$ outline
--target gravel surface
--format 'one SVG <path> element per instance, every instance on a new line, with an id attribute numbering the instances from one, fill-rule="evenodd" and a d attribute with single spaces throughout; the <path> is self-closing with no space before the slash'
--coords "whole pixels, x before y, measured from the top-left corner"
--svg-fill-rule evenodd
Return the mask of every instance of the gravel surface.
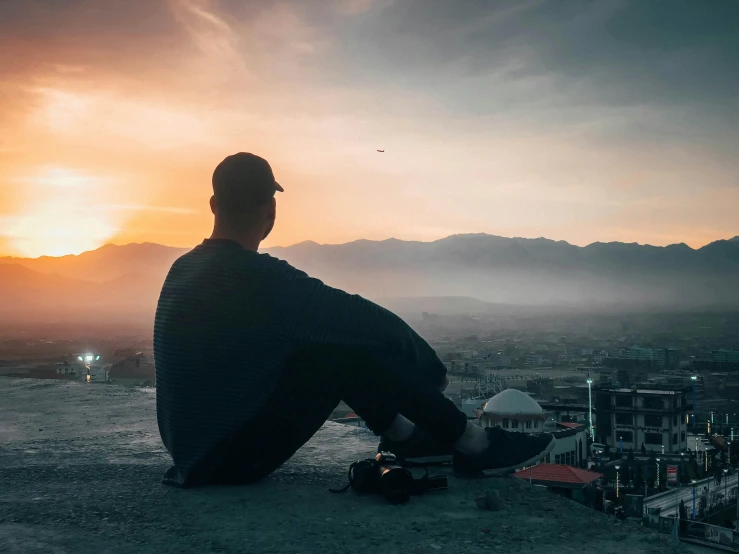
<path id="1" fill-rule="evenodd" d="M 170 461 L 157 436 L 154 390 L 60 381 L 0 378 L 0 553 L 33 553 L 304 552 L 368 552 L 381 549 L 383 553 L 494 552 L 661 554 L 687 552 L 683 546 L 630 522 L 623 523 L 515 479 L 464 481 L 450 476 L 450 490 L 412 498 L 408 505 L 390 506 L 379 497 L 329 493 L 327 488 L 344 486 L 349 463 L 373 455 L 378 441 L 369 431 L 330 422 L 278 472 L 258 485 L 182 490 L 161 486 L 160 479 Z M 504 506 L 500 512 L 478 510 L 474 498 L 488 490 L 498 490 Z"/>

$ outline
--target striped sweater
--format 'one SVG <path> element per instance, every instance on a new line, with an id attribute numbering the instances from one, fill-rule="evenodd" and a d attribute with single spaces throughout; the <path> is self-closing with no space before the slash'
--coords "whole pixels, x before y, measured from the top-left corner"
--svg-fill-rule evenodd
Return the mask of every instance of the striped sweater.
<path id="1" fill-rule="evenodd" d="M 223 441 L 252 419 L 266 403 L 277 383 L 285 360 L 297 349 L 317 345 L 352 345 L 382 350 L 392 365 L 420 375 L 440 386 L 447 371 L 431 347 L 398 316 L 370 301 L 328 286 L 285 262 L 269 255 L 247 250 L 233 240 L 207 239 L 174 262 L 163 285 L 157 308 L 154 331 L 158 425 L 163 442 L 174 461 L 174 467 L 167 472 L 165 482 L 182 486 L 197 480 L 196 467 Z"/>

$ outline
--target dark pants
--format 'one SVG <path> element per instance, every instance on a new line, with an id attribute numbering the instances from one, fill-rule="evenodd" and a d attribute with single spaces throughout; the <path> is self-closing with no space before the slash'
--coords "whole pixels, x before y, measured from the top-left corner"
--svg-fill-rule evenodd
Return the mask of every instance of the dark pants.
<path id="1" fill-rule="evenodd" d="M 244 484 L 257 481 L 270 474 L 285 462 L 316 433 L 342 400 L 354 410 L 375 434 L 380 435 L 388 429 L 398 414 L 402 414 L 439 441 L 450 444 L 456 442 L 463 434 L 467 421 L 466 416 L 433 385 L 418 376 L 407 375 L 402 368 L 387 367 L 373 353 L 348 347 L 326 347 L 300 352 L 291 358 L 284 369 L 279 383 L 270 400 L 260 414 L 218 449 L 218 458 L 211 482 L 215 484 Z"/>

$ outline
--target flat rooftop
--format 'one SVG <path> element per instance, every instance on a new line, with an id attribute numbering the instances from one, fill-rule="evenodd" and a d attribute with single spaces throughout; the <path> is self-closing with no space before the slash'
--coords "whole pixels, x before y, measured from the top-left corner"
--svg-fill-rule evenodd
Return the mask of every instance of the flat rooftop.
<path id="1" fill-rule="evenodd" d="M 391 506 L 379 497 L 328 493 L 327 488 L 344 486 L 349 463 L 374 454 L 378 440 L 367 430 L 330 422 L 282 468 L 259 485 L 182 490 L 164 486 L 159 482 L 170 461 L 159 440 L 155 414 L 155 393 L 150 389 L 50 380 L 0 378 L 0 553 L 107 553 L 304 552 L 471 553 L 480 551 L 530 553 L 668 554 L 686 552 L 685 546 L 630 522 L 621 522 L 516 479 L 460 480 L 450 477 L 449 490 L 412 498 L 408 505 Z M 504 504 L 500 512 L 478 510 L 474 498 L 489 490 L 498 490 Z"/>
<path id="2" fill-rule="evenodd" d="M 621 388 L 615 387 L 611 388 L 607 387 L 597 387 L 596 390 L 600 392 L 622 393 L 637 394 L 669 395 L 676 395 L 683 394 L 691 389 L 689 387 L 663 388 L 643 388 L 639 387 L 629 388 Z"/>

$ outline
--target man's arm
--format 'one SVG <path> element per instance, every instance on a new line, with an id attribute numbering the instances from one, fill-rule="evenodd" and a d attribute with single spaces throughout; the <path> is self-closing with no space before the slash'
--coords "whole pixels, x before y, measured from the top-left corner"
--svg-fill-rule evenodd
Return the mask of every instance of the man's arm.
<path id="1" fill-rule="evenodd" d="M 398 364 L 410 372 L 418 375 L 440 388 L 446 387 L 446 368 L 429 344 L 398 316 L 386 309 L 356 294 L 350 294 L 329 286 L 280 260 L 280 288 L 277 308 L 284 318 L 288 333 L 300 342 L 325 345 L 332 344 L 373 348 L 384 351 L 397 358 Z"/>

